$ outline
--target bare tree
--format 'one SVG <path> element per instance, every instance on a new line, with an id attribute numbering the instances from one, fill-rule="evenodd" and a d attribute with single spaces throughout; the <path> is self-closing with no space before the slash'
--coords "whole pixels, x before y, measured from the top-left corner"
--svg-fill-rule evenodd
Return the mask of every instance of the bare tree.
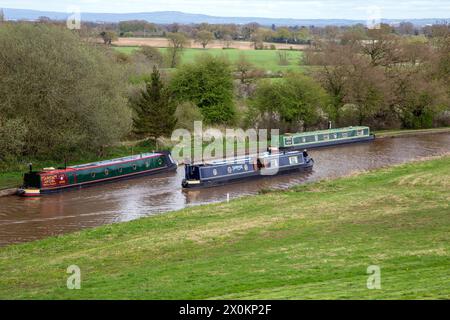
<path id="1" fill-rule="evenodd" d="M 214 34 L 211 32 L 206 30 L 202 30 L 197 33 L 197 37 L 196 42 L 200 43 L 204 49 L 205 49 L 208 44 L 213 40 L 214 40 Z"/>
<path id="2" fill-rule="evenodd" d="M 187 45 L 188 41 L 185 35 L 181 33 L 169 33 L 167 36 L 169 40 L 171 46 L 168 51 L 169 65 L 171 68 L 175 68 L 178 64 L 179 56 L 185 46 Z"/>

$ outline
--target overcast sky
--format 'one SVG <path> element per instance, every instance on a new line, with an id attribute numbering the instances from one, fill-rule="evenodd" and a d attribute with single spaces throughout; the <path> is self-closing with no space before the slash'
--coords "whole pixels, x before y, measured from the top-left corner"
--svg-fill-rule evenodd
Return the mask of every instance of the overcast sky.
<path id="1" fill-rule="evenodd" d="M 311 19 L 318 18 L 365 19 L 375 11 L 381 12 L 381 18 L 450 18 L 450 0 L 367 0 L 249 0 L 76 0 L 0 0 L 0 7 L 7 8 L 32 9 L 46 11 L 73 11 L 68 8 L 75 5 L 83 12 L 105 12 L 114 13 L 137 12 L 166 11 L 179 11 L 191 13 L 197 13 L 220 16 L 262 17 Z"/>

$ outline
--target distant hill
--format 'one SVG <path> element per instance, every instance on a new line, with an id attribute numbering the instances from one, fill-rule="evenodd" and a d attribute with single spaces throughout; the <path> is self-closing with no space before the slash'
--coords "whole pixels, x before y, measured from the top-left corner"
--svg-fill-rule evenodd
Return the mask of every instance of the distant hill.
<path id="1" fill-rule="evenodd" d="M 179 23 L 184 24 L 197 23 L 224 24 L 228 23 L 243 24 L 254 22 L 264 25 L 279 25 L 292 26 L 296 25 L 303 26 L 308 26 L 313 25 L 317 26 L 334 25 L 340 26 L 361 23 L 365 23 L 365 20 L 329 19 L 294 19 L 274 18 L 252 17 L 221 17 L 198 14 L 194 14 L 172 11 L 164 11 L 160 12 L 136 13 L 88 13 L 82 12 L 81 16 L 83 21 L 98 22 L 117 22 L 129 20 L 144 20 L 155 23 L 162 24 Z M 8 20 L 35 20 L 42 16 L 48 17 L 55 20 L 65 20 L 70 14 L 63 12 L 42 11 L 19 9 L 10 9 L 6 8 L 4 11 L 5 15 Z M 430 19 L 387 19 L 382 21 L 388 23 L 399 23 L 403 21 L 409 21 L 417 25 L 422 25 L 431 24 L 442 21 L 441 19 L 428 18 Z"/>

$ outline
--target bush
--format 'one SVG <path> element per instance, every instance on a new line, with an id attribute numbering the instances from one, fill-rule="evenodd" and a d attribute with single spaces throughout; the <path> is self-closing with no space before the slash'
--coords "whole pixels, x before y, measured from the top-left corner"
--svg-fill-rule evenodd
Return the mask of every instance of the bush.
<path id="1" fill-rule="evenodd" d="M 265 127 L 269 129 L 279 128 L 282 131 L 296 131 L 300 129 L 306 130 L 317 125 L 329 101 L 329 97 L 321 86 L 310 78 L 301 74 L 293 74 L 287 75 L 287 77 L 277 81 L 264 80 L 260 82 L 250 103 L 250 107 L 248 117 L 249 122 L 259 122 L 260 127 Z"/>
<path id="2" fill-rule="evenodd" d="M 171 89 L 176 99 L 180 102 L 191 102 L 200 108 L 205 120 L 209 124 L 228 124 L 234 122 L 235 112 L 235 108 L 233 100 L 233 80 L 232 71 L 229 63 L 222 58 L 208 55 L 203 55 L 196 59 L 194 63 L 183 65 L 175 73 L 171 82 Z"/>
<path id="3" fill-rule="evenodd" d="M 192 132 L 193 130 L 195 120 L 196 121 L 203 121 L 203 116 L 199 108 L 191 102 L 186 102 L 179 105 L 176 110 L 175 115 L 177 119 L 177 124 L 176 128 L 186 129 Z"/>
<path id="4" fill-rule="evenodd" d="M 15 158 L 20 155 L 22 151 L 25 144 L 25 140 L 27 132 L 26 126 L 23 120 L 19 119 L 12 119 L 6 120 L 0 118 L 0 161 L 5 161 L 10 159 L 8 158 Z"/>
<path id="5" fill-rule="evenodd" d="M 142 46 L 138 52 L 142 53 L 150 63 L 159 66 L 157 67 L 162 66 L 164 58 L 158 48 L 147 46 Z"/>

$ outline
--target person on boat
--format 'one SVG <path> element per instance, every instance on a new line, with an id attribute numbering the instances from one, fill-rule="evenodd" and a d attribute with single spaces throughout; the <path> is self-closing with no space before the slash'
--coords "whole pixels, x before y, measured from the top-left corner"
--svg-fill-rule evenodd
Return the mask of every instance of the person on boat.
<path id="1" fill-rule="evenodd" d="M 309 155 L 306 149 L 303 151 L 303 156 L 304 158 L 308 158 L 309 156 Z"/>

